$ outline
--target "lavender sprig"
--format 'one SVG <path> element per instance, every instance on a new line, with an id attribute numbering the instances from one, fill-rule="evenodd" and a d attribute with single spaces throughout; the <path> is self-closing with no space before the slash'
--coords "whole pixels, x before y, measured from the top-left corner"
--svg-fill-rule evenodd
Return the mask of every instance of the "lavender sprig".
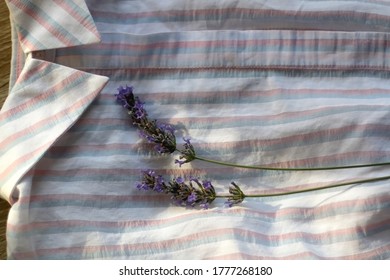
<path id="1" fill-rule="evenodd" d="M 155 120 L 152 121 L 148 119 L 148 115 L 143 106 L 144 105 L 133 93 L 133 87 L 121 87 L 117 88 L 119 93 L 115 94 L 118 102 L 122 104 L 124 108 L 126 108 L 135 126 L 139 128 L 141 136 L 149 142 L 156 144 L 155 149 L 161 154 L 170 154 L 176 151 L 180 153 L 179 159 L 174 161 L 181 166 L 194 160 L 198 160 L 215 164 L 232 167 L 249 169 L 264 170 L 291 171 L 307 171 L 326 170 L 345 169 L 369 167 L 390 165 L 390 162 L 384 162 L 364 164 L 336 166 L 314 167 L 288 167 L 290 168 L 255 165 L 246 165 L 216 160 L 202 157 L 197 155 L 193 146 L 191 143 L 189 138 L 184 138 L 184 149 L 178 149 L 176 146 L 176 139 L 173 126 L 169 124 L 161 123 Z"/>
<path id="2" fill-rule="evenodd" d="M 229 187 L 229 194 L 217 195 L 215 189 L 211 182 L 207 180 L 201 181 L 196 178 L 190 178 L 188 183 L 181 177 L 177 177 L 171 180 L 166 183 L 164 179 L 161 175 L 156 175 L 155 171 L 151 170 L 142 171 L 142 180 L 137 185 L 138 190 L 150 190 L 171 195 L 171 199 L 179 206 L 189 207 L 193 208 L 197 206 L 203 209 L 208 209 L 213 201 L 217 198 L 226 198 L 225 205 L 229 207 L 242 203 L 247 198 L 261 198 L 290 195 L 311 192 L 355 184 L 367 183 L 384 180 L 389 180 L 390 176 L 381 177 L 351 181 L 347 181 L 313 188 L 286 192 L 279 192 L 255 194 L 245 194 L 235 182 L 231 182 L 232 186 Z"/>
<path id="3" fill-rule="evenodd" d="M 168 124 L 162 123 L 155 120 L 149 120 L 148 115 L 143 105 L 145 105 L 138 99 L 140 98 L 134 96 L 133 91 L 133 87 L 122 87 L 122 86 L 118 88 L 118 93 L 114 95 L 116 96 L 118 102 L 122 104 L 124 108 L 126 108 L 131 119 L 134 125 L 139 128 L 141 136 L 147 140 L 148 142 L 156 144 L 154 149 L 161 154 L 173 153 L 176 149 L 176 138 L 174 134 L 174 130 L 172 126 Z"/>
<path id="4" fill-rule="evenodd" d="M 124 87 L 120 86 L 116 95 L 117 101 L 123 105 L 128 111 L 134 125 L 139 128 L 141 136 L 150 142 L 156 144 L 155 149 L 162 154 L 170 154 L 176 151 L 180 153 L 179 159 L 174 162 L 181 166 L 196 159 L 207 162 L 226 166 L 244 168 L 268 170 L 297 171 L 330 170 L 334 169 L 355 168 L 378 166 L 390 165 L 390 162 L 330 167 L 298 168 L 286 168 L 262 166 L 251 166 L 219 161 L 205 158 L 197 156 L 194 148 L 189 139 L 184 138 L 184 149 L 181 150 L 176 147 L 176 138 L 174 133 L 174 129 L 171 125 L 148 119 L 148 115 L 142 103 L 139 98 L 134 96 L 132 87 Z M 288 192 L 276 193 L 254 194 L 246 195 L 234 181 L 227 195 L 217 195 L 213 186 L 210 181 L 201 181 L 192 177 L 187 183 L 182 177 L 177 177 L 166 183 L 164 179 L 161 175 L 157 175 L 151 170 L 143 171 L 143 177 L 141 182 L 136 187 L 141 190 L 152 190 L 161 193 L 170 194 L 172 199 L 179 205 L 193 207 L 198 206 L 205 209 L 217 198 L 227 198 L 226 205 L 230 207 L 243 202 L 245 198 L 281 196 L 315 191 L 343 186 L 347 185 L 365 183 L 384 180 L 389 180 L 390 176 L 344 182 L 308 189 Z"/>
<path id="5" fill-rule="evenodd" d="M 141 182 L 136 185 L 139 190 L 152 190 L 158 192 L 162 192 L 171 195 L 171 199 L 178 205 L 182 206 L 193 207 L 198 206 L 204 209 L 208 208 L 210 203 L 214 201 L 217 196 L 214 188 L 210 181 L 201 181 L 195 178 L 191 178 L 188 183 L 181 177 L 177 177 L 171 180 L 166 183 L 161 175 L 156 175 L 154 171 L 150 170 L 142 171 L 143 176 Z"/>

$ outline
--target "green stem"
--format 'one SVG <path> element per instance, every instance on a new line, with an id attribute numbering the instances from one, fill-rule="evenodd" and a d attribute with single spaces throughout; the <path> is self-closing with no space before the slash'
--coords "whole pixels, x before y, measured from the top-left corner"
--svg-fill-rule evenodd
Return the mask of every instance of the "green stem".
<path id="1" fill-rule="evenodd" d="M 355 184 L 368 183 L 378 181 L 386 180 L 390 179 L 390 176 L 383 176 L 385 177 L 380 177 L 368 179 L 359 180 L 346 182 L 338 183 L 324 186 L 315 188 L 312 188 L 294 191 L 277 193 L 260 194 L 244 195 L 245 198 L 251 198 L 249 197 L 255 198 L 268 197 L 283 196 L 301 193 L 303 193 L 321 190 L 333 188 L 338 187 Z M 218 195 L 215 197 L 220 198 L 228 198 L 232 196 L 230 195 Z"/>
<path id="2" fill-rule="evenodd" d="M 220 161 L 206 158 L 200 157 L 196 155 L 194 158 L 198 160 L 215 164 L 232 167 L 241 168 L 252 169 L 263 170 L 286 171 L 308 171 L 325 170 L 346 169 L 359 168 L 368 167 L 383 166 L 390 165 L 390 162 L 375 163 L 367 164 L 340 166 L 316 167 L 312 167 L 304 168 L 306 167 L 296 168 L 289 168 L 275 167 L 248 165 L 237 164 L 233 163 Z"/>

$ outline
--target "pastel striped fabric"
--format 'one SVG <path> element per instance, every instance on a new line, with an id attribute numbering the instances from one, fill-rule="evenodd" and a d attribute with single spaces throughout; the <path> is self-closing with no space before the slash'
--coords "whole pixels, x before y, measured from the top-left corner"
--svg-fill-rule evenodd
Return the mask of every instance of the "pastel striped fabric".
<path id="1" fill-rule="evenodd" d="M 29 59 L 19 78 L 18 82 L 12 89 L 12 96 L 3 106 L 0 117 L 2 137 L 0 144 L 2 152 L 0 156 L 3 163 L 0 168 L 1 193 L 8 199 L 12 200 L 12 190 L 21 177 L 34 166 L 37 161 L 58 138 L 62 134 L 72 125 L 93 100 L 107 81 L 107 77 L 99 77 L 69 68 L 33 59 Z M 80 94 L 80 90 L 87 93 Z"/>
<path id="2" fill-rule="evenodd" d="M 177 155 L 161 156 L 152 151 L 152 146 L 139 138 L 138 131 L 132 127 L 127 112 L 116 103 L 114 96 L 119 86 L 132 85 L 137 95 L 143 100 L 151 118 L 174 124 L 179 145 L 189 136 L 199 156 L 246 164 L 277 165 L 285 167 L 310 167 L 390 161 L 389 139 L 390 133 L 389 105 L 390 101 L 389 27 L 390 1 L 189 1 L 10 1 L 8 3 L 22 46 L 28 58 L 0 114 L 0 163 L 1 195 L 12 203 L 7 229 L 8 255 L 10 259 L 390 259 L 390 194 L 388 181 L 357 184 L 309 193 L 267 198 L 249 198 L 239 205 L 228 209 L 219 198 L 206 210 L 179 207 L 171 203 L 169 196 L 135 189 L 142 170 L 153 169 L 167 178 L 175 176 L 195 176 L 212 181 L 218 193 L 226 193 L 231 181 L 235 181 L 247 194 L 300 190 L 339 182 L 388 176 L 388 167 L 374 167 L 335 171 L 287 172 L 243 170 L 194 161 L 179 167 L 173 163 Z M 91 44 L 82 40 L 58 43 L 57 38 L 79 38 L 93 30 L 95 42 Z M 73 16 L 69 22 L 62 19 L 64 11 Z M 20 67 L 18 60 L 14 58 L 14 67 Z"/>
<path id="3" fill-rule="evenodd" d="M 41 1 L 17 0 L 8 0 L 7 3 L 11 13 L 13 22 L 18 31 L 18 36 L 22 47 L 25 52 L 66 47 L 83 44 L 95 43 L 99 38 L 99 34 L 87 8 L 85 1 L 79 0 L 68 1 L 54 0 L 47 4 L 42 4 Z"/>

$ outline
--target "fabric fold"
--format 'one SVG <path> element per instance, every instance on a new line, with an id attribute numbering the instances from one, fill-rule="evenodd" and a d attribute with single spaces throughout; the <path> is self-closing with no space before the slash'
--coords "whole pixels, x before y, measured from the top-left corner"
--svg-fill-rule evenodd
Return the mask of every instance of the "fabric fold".
<path id="1" fill-rule="evenodd" d="M 30 170 L 46 151 L 81 115 L 98 94 L 107 82 L 108 78 L 80 71 L 53 63 L 32 58 L 28 58 L 25 66 L 3 107 L 0 113 L 0 128 L 1 132 L 0 141 L 1 150 L 0 155 L 0 191 L 1 196 L 11 203 L 15 201 L 16 197 L 12 197 L 13 188 L 20 178 Z"/>

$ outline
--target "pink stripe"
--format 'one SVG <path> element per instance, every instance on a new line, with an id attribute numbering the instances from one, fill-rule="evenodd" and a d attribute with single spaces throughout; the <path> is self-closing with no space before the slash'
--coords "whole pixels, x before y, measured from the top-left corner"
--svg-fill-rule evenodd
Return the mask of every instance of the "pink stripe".
<path id="1" fill-rule="evenodd" d="M 33 19 L 52 34 L 56 38 L 65 45 L 72 45 L 72 41 L 68 40 L 60 31 L 56 29 L 43 19 L 40 15 L 35 13 L 29 6 L 23 5 L 20 1 L 16 0 L 9 0 L 12 4 L 24 13 Z"/>
<path id="2" fill-rule="evenodd" d="M 164 240 L 156 242 L 149 242 L 133 244 L 117 245 L 107 245 L 74 247 L 64 248 L 39 249 L 35 252 L 30 252 L 16 253 L 15 258 L 28 258 L 36 256 L 54 255 L 69 254 L 95 254 L 101 252 L 113 251 L 124 252 L 129 252 L 143 250 L 170 250 L 170 248 L 181 247 L 189 242 L 217 238 L 226 235 L 241 236 L 245 236 L 245 239 L 262 240 L 277 242 L 282 240 L 297 239 L 299 240 L 312 239 L 320 240 L 325 239 L 337 239 L 338 236 L 349 236 L 358 234 L 364 230 L 370 230 L 387 225 L 390 221 L 390 219 L 373 224 L 367 225 L 364 229 L 359 226 L 343 229 L 325 232 L 316 234 L 304 232 L 298 232 L 276 235 L 267 235 L 252 231 L 235 228 L 228 228 L 205 231 L 173 239 Z"/>

